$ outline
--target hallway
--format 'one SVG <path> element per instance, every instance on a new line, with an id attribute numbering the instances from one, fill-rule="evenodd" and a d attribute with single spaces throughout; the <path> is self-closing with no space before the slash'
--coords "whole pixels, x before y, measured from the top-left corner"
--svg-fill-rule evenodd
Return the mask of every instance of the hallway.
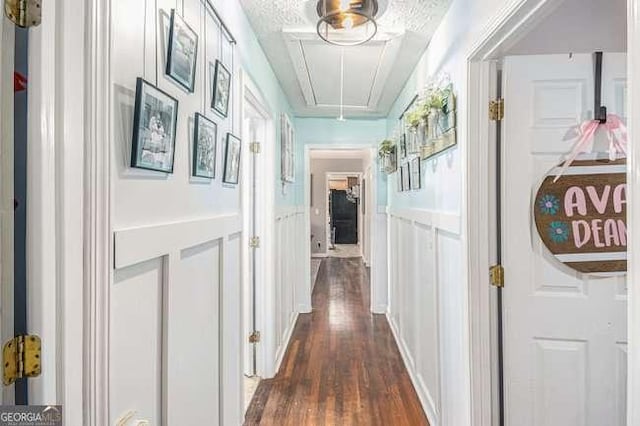
<path id="1" fill-rule="evenodd" d="M 385 316 L 369 313 L 369 275 L 359 258 L 326 258 L 321 265 L 313 295 L 313 313 L 300 315 L 281 367 L 276 377 L 261 382 L 247 412 L 245 425 L 407 425 L 416 426 L 428 424 L 397 347 Z"/>
<path id="2" fill-rule="evenodd" d="M 4 350 L 0 421 L 35 413 L 56 426 L 334 426 L 640 426 L 640 290 L 640 211 L 633 198 L 640 190 L 640 34 L 640 0 L 6 0 L 0 27 L 0 329 Z"/>

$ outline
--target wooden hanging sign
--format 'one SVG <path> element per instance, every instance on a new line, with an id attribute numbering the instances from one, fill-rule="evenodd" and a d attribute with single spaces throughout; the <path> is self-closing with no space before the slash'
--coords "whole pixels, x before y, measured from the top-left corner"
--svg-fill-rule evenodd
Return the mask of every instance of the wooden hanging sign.
<path id="1" fill-rule="evenodd" d="M 561 262 L 574 269 L 583 273 L 618 273 L 627 271 L 626 191 L 626 158 L 613 161 L 606 159 L 591 160 L 578 157 L 567 169 L 562 172 L 561 165 L 551 170 L 543 181 L 536 194 L 534 208 L 534 217 L 537 230 L 546 247 Z M 554 179 L 561 173 L 561 177 L 554 183 Z"/>

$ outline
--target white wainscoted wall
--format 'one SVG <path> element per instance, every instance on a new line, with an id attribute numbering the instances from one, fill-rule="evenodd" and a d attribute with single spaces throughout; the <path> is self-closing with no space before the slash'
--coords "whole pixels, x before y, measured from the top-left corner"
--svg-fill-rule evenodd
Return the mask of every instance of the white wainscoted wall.
<path id="1" fill-rule="evenodd" d="M 209 109 L 211 77 L 208 64 L 219 58 L 237 77 L 239 69 L 236 49 L 222 33 L 217 20 L 201 0 L 173 1 L 169 0 L 139 1 L 111 0 L 112 10 L 112 155 L 112 219 L 114 251 L 114 271 L 109 296 L 109 423 L 114 424 L 130 411 L 135 412 L 134 419 L 144 419 L 155 425 L 200 424 L 240 424 L 242 420 L 241 319 L 241 285 L 240 280 L 242 223 L 240 219 L 239 187 L 222 185 L 220 174 L 226 132 L 238 132 L 238 101 L 231 103 L 229 118 L 219 116 Z M 136 77 L 142 77 L 179 100 L 173 174 L 167 174 L 130 168 L 130 160 Z M 194 93 L 188 93 L 164 75 L 167 19 L 174 7 L 199 35 L 199 49 Z M 205 114 L 218 124 L 217 178 L 213 180 L 191 178 L 191 165 L 193 125 L 195 112 Z"/>
<path id="2" fill-rule="evenodd" d="M 208 424 L 220 418 L 220 424 L 240 424 L 240 383 L 241 359 L 223 348 L 240 348 L 240 336 L 229 324 L 240 324 L 240 259 L 241 223 L 239 215 L 227 216 L 118 230 L 115 234 L 115 274 L 111 292 L 110 355 L 110 407 L 112 424 L 129 410 L 137 410 L 139 418 L 148 419 L 153 424 Z"/>
<path id="3" fill-rule="evenodd" d="M 465 391 L 464 331 L 466 326 L 464 319 L 464 306 L 458 302 L 464 298 L 461 263 L 460 219 L 458 215 L 440 213 L 419 209 L 397 209 L 391 208 L 389 212 L 389 305 L 388 318 L 411 378 L 432 426 L 465 424 L 459 412 L 459 398 Z"/>
<path id="4" fill-rule="evenodd" d="M 266 376 L 271 377 L 276 373 L 280 366 L 296 321 L 299 312 L 311 312 L 309 293 L 310 289 L 305 288 L 308 280 L 304 279 L 309 260 L 305 258 L 306 239 L 301 237 L 305 234 L 304 209 L 297 206 L 281 206 L 276 209 L 275 224 L 274 258 L 275 272 L 273 299 L 272 309 L 268 315 L 273 316 L 271 329 L 275 331 L 272 344 L 265 341 L 265 345 L 270 344 L 267 348 L 271 352 L 267 359 L 274 359 L 271 369 L 267 369 Z"/>
<path id="5" fill-rule="evenodd" d="M 230 132 L 240 135 L 240 70 L 246 72 L 261 89 L 274 118 L 291 110 L 238 2 L 211 0 L 238 42 L 234 45 L 226 36 L 205 0 L 110 0 L 111 27 L 109 58 L 110 115 L 108 119 L 111 136 L 110 222 L 113 233 L 113 267 L 106 311 L 108 326 L 107 360 L 108 376 L 108 417 L 99 424 L 114 424 L 122 417 L 133 411 L 133 419 L 148 420 L 151 425 L 241 425 L 243 420 L 242 331 L 242 245 L 243 238 L 240 185 L 226 185 L 221 182 L 226 134 Z M 302 282 L 302 249 L 296 246 L 295 236 L 302 234 L 301 214 L 295 209 L 278 211 L 270 241 L 278 251 L 266 282 L 262 302 L 266 311 L 273 312 L 273 321 L 262 330 L 268 336 L 263 344 L 270 354 L 269 374 L 275 372 L 276 358 L 280 359 L 299 306 L 295 285 Z M 141 76 L 179 101 L 174 170 L 172 175 L 129 168 L 136 80 Z M 164 75 L 168 16 L 174 7 L 199 36 L 195 91 L 189 94 Z M 191 177 L 193 126 L 196 111 L 204 114 L 218 125 L 216 178 L 212 180 Z M 233 95 L 228 116 L 224 117 L 210 110 L 212 79 L 209 65 L 219 59 L 233 72 Z M 251 141 L 243 141 L 244 151 Z"/>

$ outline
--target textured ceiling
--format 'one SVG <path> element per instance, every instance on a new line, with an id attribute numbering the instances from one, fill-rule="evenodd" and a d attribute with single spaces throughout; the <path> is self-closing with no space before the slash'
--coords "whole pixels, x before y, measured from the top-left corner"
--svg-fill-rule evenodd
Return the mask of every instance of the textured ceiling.
<path id="1" fill-rule="evenodd" d="M 270 33 L 280 31 L 286 28 L 302 28 L 315 25 L 316 17 L 310 17 L 309 10 L 314 11 L 317 0 L 241 0 L 242 5 L 249 17 L 253 27 L 260 39 Z M 382 28 L 402 29 L 430 36 L 434 21 L 438 22 L 449 7 L 450 0 L 388 0 L 388 4 L 382 15 L 377 21 Z"/>
<path id="2" fill-rule="evenodd" d="M 275 72 L 297 116 L 333 116 L 338 113 L 339 91 L 335 86 L 335 72 L 336 58 L 320 46 L 313 47 L 320 40 L 315 31 L 317 19 L 315 12 L 316 0 L 240 0 L 242 5 Z M 377 21 L 379 27 L 378 36 L 369 44 L 356 49 L 345 63 L 345 75 L 367 76 L 355 82 L 362 87 L 349 87 L 346 91 L 346 97 L 359 95 L 359 101 L 367 95 L 368 105 L 345 109 L 346 117 L 385 117 L 414 68 L 450 4 L 452 0 L 379 0 L 380 8 Z M 310 102 L 311 97 L 316 100 L 315 104 Z M 350 83 L 347 76 L 345 85 Z"/>

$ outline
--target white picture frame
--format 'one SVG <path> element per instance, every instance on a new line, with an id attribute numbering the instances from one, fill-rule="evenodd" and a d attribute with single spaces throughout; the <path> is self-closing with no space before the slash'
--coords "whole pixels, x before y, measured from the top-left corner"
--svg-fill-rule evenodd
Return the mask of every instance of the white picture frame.
<path id="1" fill-rule="evenodd" d="M 287 183 L 295 183 L 295 132 L 290 120 L 286 114 L 282 114 L 281 119 L 281 181 Z"/>

